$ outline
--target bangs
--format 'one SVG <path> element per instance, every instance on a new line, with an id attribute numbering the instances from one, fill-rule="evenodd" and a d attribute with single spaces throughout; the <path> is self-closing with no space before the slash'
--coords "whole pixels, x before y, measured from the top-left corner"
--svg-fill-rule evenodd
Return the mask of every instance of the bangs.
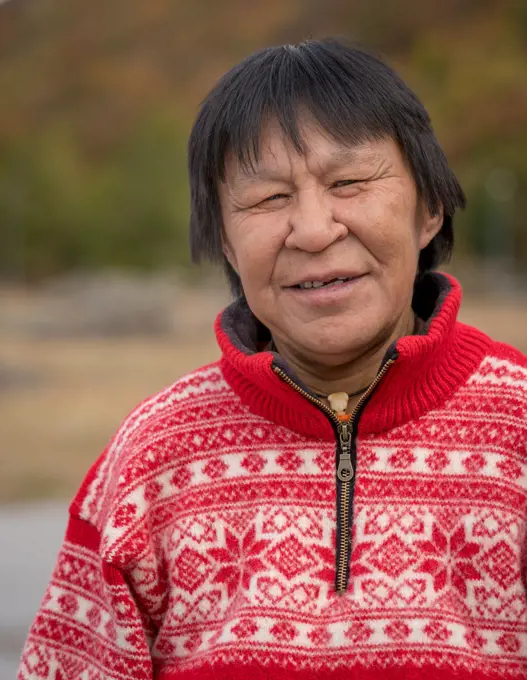
<path id="1" fill-rule="evenodd" d="M 393 102 L 384 97 L 382 78 L 377 63 L 375 78 L 370 78 L 365 71 L 372 70 L 371 56 L 363 60 L 355 56 L 346 63 L 341 54 L 333 55 L 333 43 L 327 42 L 314 49 L 305 50 L 302 46 L 288 46 L 258 53 L 237 74 L 235 69 L 228 74 L 228 82 L 219 83 L 227 89 L 224 106 L 219 113 L 208 138 L 208 157 L 220 180 L 225 180 L 225 159 L 228 152 L 232 153 L 244 170 L 254 170 L 255 163 L 259 160 L 262 131 L 268 122 L 277 121 L 284 136 L 298 153 L 305 154 L 306 144 L 301 132 L 302 122 L 311 120 L 330 137 L 348 146 L 389 136 L 399 138 L 393 123 Z M 394 74 L 389 68 L 382 64 L 392 89 Z"/>

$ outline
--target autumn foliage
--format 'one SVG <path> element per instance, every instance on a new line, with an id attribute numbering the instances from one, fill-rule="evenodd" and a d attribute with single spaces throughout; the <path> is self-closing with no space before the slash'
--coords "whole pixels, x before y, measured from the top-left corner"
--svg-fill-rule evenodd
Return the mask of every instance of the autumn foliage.
<path id="1" fill-rule="evenodd" d="M 195 2 L 160 0 L 110 0 L 95 4 L 72 0 L 14 0 L 0 5 L 0 258 L 0 276 L 30 280 L 76 268 L 115 266 L 154 269 L 186 264 L 188 206 L 185 151 L 187 135 L 200 100 L 225 70 L 256 47 L 313 36 L 346 35 L 385 55 L 421 97 L 430 112 L 439 137 L 469 196 L 469 208 L 458 222 L 458 252 L 476 258 L 483 255 L 507 258 L 519 270 L 527 264 L 527 92 L 524 67 L 527 62 L 527 6 L 523 0 L 436 0 L 426 3 L 415 0 L 313 0 L 303 3 L 286 0 L 249 3 L 238 0 L 199 0 Z"/>

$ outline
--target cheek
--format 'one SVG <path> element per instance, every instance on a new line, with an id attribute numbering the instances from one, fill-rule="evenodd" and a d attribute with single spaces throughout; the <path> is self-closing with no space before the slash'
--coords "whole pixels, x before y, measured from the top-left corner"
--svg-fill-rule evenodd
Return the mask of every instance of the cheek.
<path id="1" fill-rule="evenodd" d="M 280 229 L 278 224 L 252 216 L 231 224 L 226 230 L 227 237 L 236 260 L 238 272 L 242 280 L 242 284 L 246 292 L 264 286 L 271 279 L 277 259 L 285 238 Z"/>
<path id="2" fill-rule="evenodd" d="M 346 224 L 349 230 L 380 266 L 389 267 L 399 264 L 409 265 L 418 255 L 418 237 L 415 216 L 415 207 L 409 195 L 379 191 L 368 195 L 358 196 L 355 200 L 335 211 L 336 218 Z"/>

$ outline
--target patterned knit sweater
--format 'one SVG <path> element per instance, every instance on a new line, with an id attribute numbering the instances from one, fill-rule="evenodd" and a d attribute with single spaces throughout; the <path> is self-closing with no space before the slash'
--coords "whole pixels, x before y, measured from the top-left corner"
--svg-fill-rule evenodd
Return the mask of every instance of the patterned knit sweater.
<path id="1" fill-rule="evenodd" d="M 336 469 L 342 449 L 337 426 L 276 355 L 265 350 L 265 332 L 240 301 L 221 313 L 215 326 L 223 355 L 221 361 L 197 370 L 143 403 L 128 417 L 87 476 L 71 506 L 65 539 L 49 586 L 29 634 L 19 670 L 18 680 L 196 680 L 238 678 L 290 680 L 461 678 L 527 678 L 526 520 L 527 500 L 527 358 L 456 320 L 461 296 L 459 284 L 445 275 L 431 274 L 418 287 L 413 307 L 426 324 L 420 335 L 402 338 L 389 351 L 382 379 L 355 416 L 349 448 L 354 477 L 349 481 L 338 480 Z"/>

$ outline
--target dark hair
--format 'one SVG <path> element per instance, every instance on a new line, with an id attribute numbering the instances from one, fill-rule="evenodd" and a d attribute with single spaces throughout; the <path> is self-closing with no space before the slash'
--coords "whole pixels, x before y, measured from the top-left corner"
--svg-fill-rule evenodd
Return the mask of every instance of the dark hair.
<path id="1" fill-rule="evenodd" d="M 415 181 L 418 193 L 426 202 L 433 215 L 443 208 L 444 218 L 441 230 L 420 254 L 418 275 L 424 274 L 449 258 L 453 248 L 453 216 L 456 208 L 465 206 L 465 196 L 434 134 L 428 114 L 416 96 L 390 67 L 361 48 L 332 38 L 267 48 L 252 54 L 225 74 L 205 99 L 198 114 L 190 136 L 188 161 L 191 197 L 190 240 L 192 258 L 196 262 L 206 259 L 224 264 L 233 294 L 242 294 L 241 281 L 224 256 L 222 246 L 222 222 L 218 184 L 225 179 L 225 155 L 231 150 L 243 166 L 248 167 L 258 160 L 262 126 L 269 119 L 277 119 L 285 135 L 299 152 L 303 153 L 304 145 L 299 128 L 299 118 L 302 112 L 308 112 L 318 124 L 336 140 L 351 143 L 390 137 L 398 142 Z"/>

